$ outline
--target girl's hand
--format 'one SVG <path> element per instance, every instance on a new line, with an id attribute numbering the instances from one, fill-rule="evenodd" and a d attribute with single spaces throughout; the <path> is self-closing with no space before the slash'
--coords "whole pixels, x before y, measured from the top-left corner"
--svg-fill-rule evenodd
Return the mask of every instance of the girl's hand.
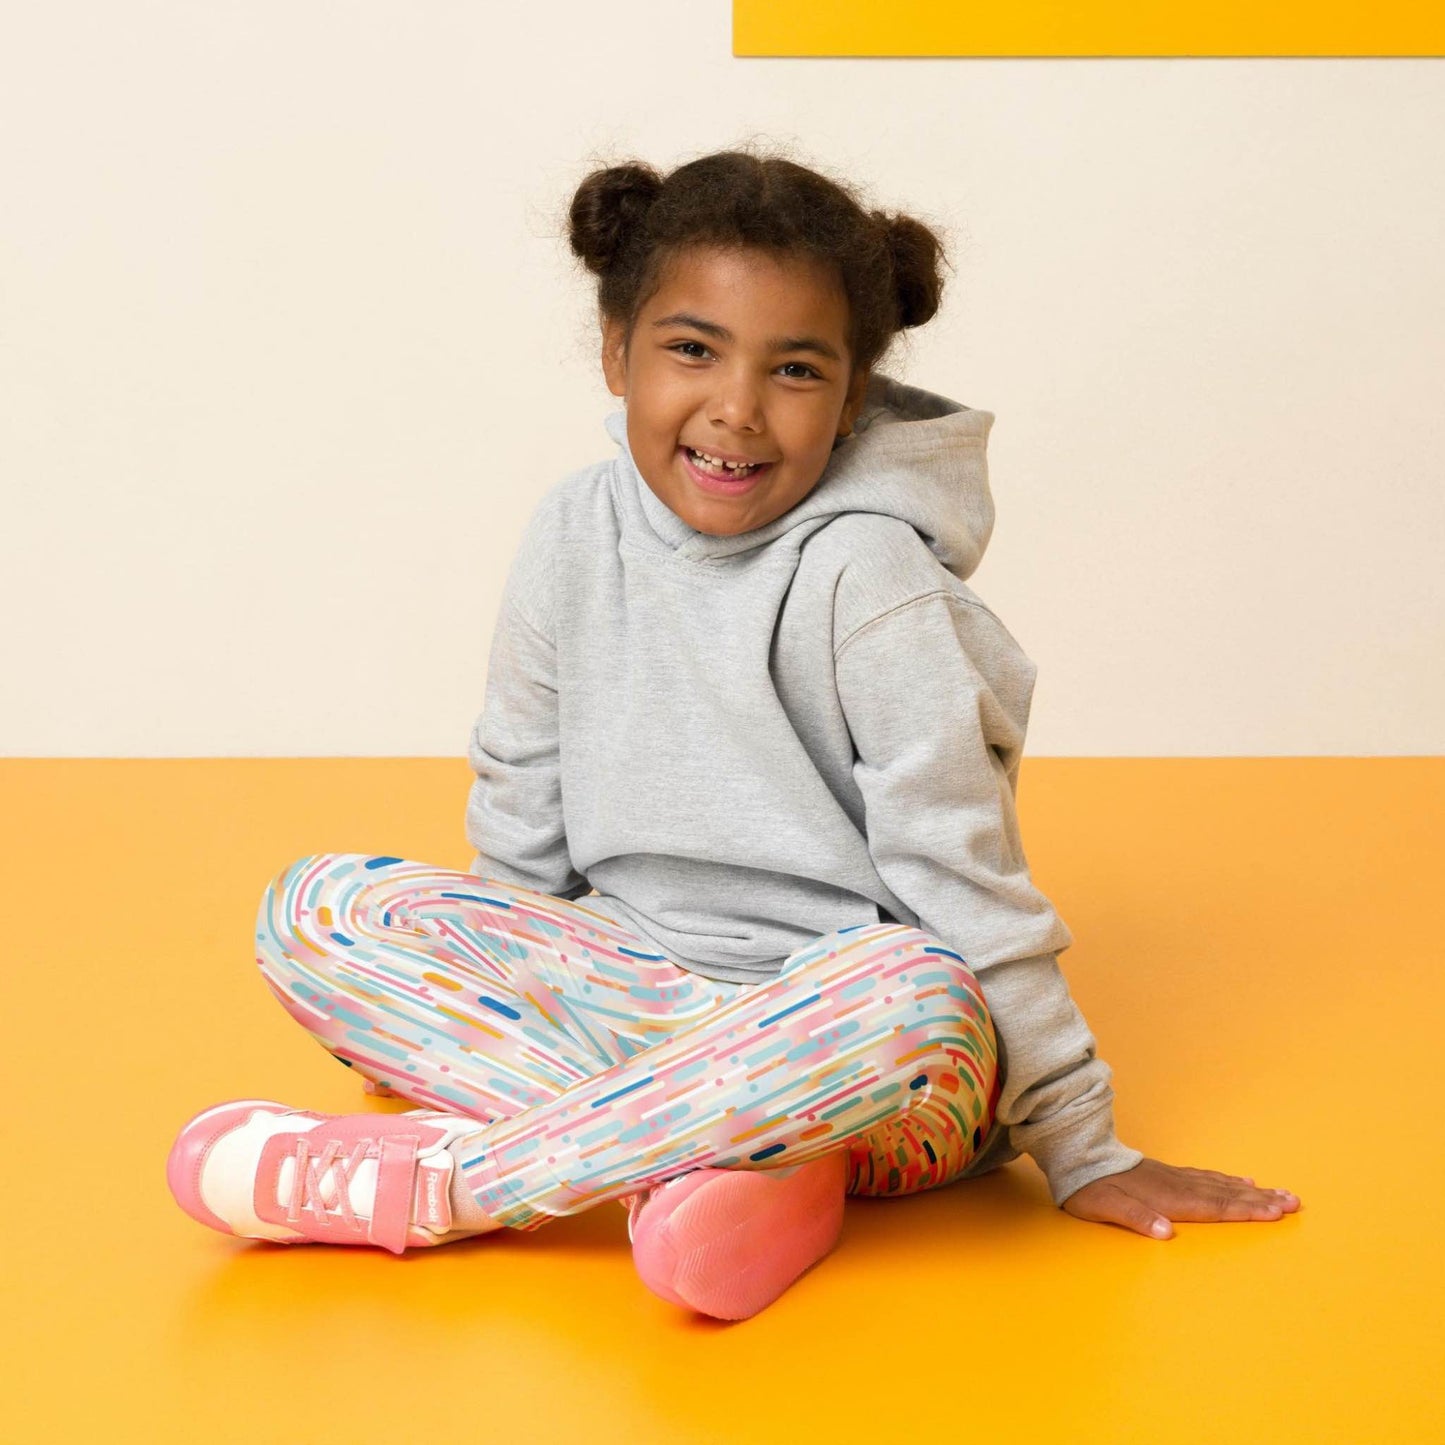
<path id="1" fill-rule="evenodd" d="M 1254 1187 L 1253 1179 L 1186 1167 L 1174 1167 L 1146 1156 L 1135 1168 L 1092 1181 L 1069 1196 L 1060 1207 L 1075 1217 L 1096 1222 L 1117 1224 L 1155 1238 L 1170 1238 L 1174 1232 L 1169 1221 L 1208 1222 L 1277 1219 L 1300 1208 L 1299 1198 L 1288 1191 Z"/>

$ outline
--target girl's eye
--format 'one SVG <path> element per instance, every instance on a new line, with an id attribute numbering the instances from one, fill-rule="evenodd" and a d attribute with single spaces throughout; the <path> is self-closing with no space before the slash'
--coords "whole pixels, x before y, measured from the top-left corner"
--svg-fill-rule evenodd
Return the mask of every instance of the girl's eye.
<path id="1" fill-rule="evenodd" d="M 666 348 L 691 359 L 698 359 L 711 353 L 705 344 L 695 340 L 683 340 L 671 344 Z M 792 374 L 787 378 L 796 380 L 822 379 L 821 375 L 815 368 L 800 362 L 782 363 L 782 370 L 792 367 L 800 368 L 802 375 Z M 685 348 L 696 348 L 696 351 L 689 351 Z"/>

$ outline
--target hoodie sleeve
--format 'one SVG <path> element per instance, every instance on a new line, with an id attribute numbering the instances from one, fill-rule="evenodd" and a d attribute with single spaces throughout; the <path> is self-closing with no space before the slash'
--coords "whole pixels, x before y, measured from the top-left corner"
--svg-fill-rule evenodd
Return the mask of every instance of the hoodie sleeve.
<path id="1" fill-rule="evenodd" d="M 466 837 L 477 851 L 470 872 L 572 900 L 591 891 L 588 880 L 573 868 L 566 840 L 561 793 L 556 651 L 549 636 L 526 616 L 517 597 L 540 577 L 534 556 L 541 527 L 535 524 L 528 532 L 503 594 L 491 645 L 483 710 L 470 735 L 468 755 L 474 775 L 466 810 Z"/>
<path id="2" fill-rule="evenodd" d="M 853 773 L 864 799 L 869 850 L 881 878 L 925 930 L 958 950 L 976 974 L 994 1023 L 1004 1084 L 995 1115 L 1014 1151 L 1030 1154 L 1044 1172 L 1056 1206 L 1088 1182 L 1135 1167 L 1145 1156 L 1115 1138 L 1111 1068 L 1096 1055 L 1096 1041 L 1070 994 L 1056 955 L 1074 941 L 1068 929 L 1031 879 L 1015 811 L 1017 780 L 1037 669 L 990 610 L 946 590 L 938 590 L 891 608 L 847 635 L 835 653 L 837 689 L 856 752 Z"/>

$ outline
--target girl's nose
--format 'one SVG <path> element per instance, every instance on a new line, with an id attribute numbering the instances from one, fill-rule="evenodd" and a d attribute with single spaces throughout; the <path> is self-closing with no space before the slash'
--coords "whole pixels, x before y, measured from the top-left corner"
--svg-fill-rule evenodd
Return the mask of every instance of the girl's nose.
<path id="1" fill-rule="evenodd" d="M 748 378 L 735 375 L 722 377 L 711 408 L 711 421 L 737 431 L 762 431 L 764 427 L 761 403 L 756 385 Z"/>

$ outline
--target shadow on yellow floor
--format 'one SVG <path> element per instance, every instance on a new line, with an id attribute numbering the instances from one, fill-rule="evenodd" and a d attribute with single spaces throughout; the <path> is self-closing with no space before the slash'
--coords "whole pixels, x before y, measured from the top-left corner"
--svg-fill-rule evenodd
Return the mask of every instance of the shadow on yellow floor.
<path id="1" fill-rule="evenodd" d="M 1028 760 L 1019 797 L 1032 872 L 1076 936 L 1061 964 L 1115 1074 L 1119 1136 L 1150 1156 L 1295 1189 L 1304 1208 L 1276 1223 L 1184 1224 L 1164 1243 L 1057 1211 L 1032 1161 L 929 1195 L 894 1201 L 852 1200 L 839 1250 L 760 1316 L 734 1326 L 687 1315 L 648 1293 L 632 1273 L 624 1212 L 614 1204 L 545 1227 L 413 1254 L 245 1243 L 208 1232 L 176 1209 L 164 1185 L 164 1156 L 179 1125 L 209 1103 L 248 1095 L 331 1111 L 406 1107 L 374 1099 L 276 1006 L 255 968 L 249 942 L 262 889 L 291 859 L 317 851 L 374 851 L 466 868 L 462 814 L 469 773 L 459 760 L 14 760 L 1 762 L 6 1112 L 5 1441 L 500 1441 L 1439 1441 L 1442 1308 L 1442 890 L 1445 759 Z"/>

